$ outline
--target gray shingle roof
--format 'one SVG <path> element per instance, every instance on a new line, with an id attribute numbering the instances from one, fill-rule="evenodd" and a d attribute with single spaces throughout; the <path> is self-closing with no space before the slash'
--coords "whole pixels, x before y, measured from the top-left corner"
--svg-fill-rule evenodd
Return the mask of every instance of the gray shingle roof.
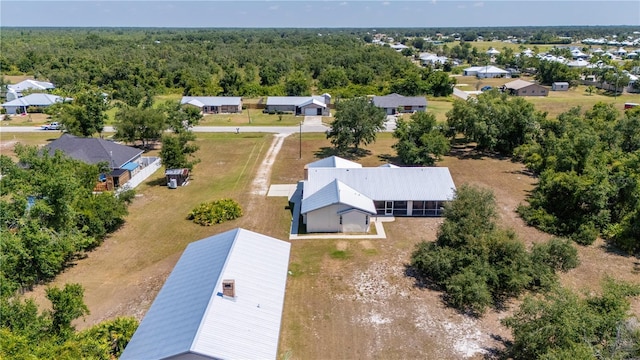
<path id="1" fill-rule="evenodd" d="M 420 106 L 427 107 L 427 102 L 426 98 L 422 97 L 406 97 L 395 93 L 385 96 L 373 96 L 373 104 L 378 107 L 383 108 L 395 108 L 405 106 Z"/>
<path id="2" fill-rule="evenodd" d="M 186 248 L 122 355 L 120 359 L 166 359 L 181 355 L 185 358 L 232 359 L 276 359 L 287 273 L 290 243 L 243 229 L 235 229 L 189 244 Z M 236 289 L 236 298 L 221 297 L 223 279 L 234 279 Z"/>
<path id="3" fill-rule="evenodd" d="M 108 162 L 112 169 L 119 168 L 143 154 L 143 150 L 119 144 L 109 141 L 97 138 L 86 138 L 78 137 L 68 134 L 64 134 L 60 137 L 44 147 L 50 154 L 54 154 L 58 149 L 71 158 L 82 161 L 89 164 L 96 164 L 100 162 Z"/>

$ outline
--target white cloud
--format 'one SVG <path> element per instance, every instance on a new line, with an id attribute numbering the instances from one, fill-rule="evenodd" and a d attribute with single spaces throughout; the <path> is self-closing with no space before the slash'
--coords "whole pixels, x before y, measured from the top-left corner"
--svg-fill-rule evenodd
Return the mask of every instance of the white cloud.
<path id="1" fill-rule="evenodd" d="M 466 5 L 457 5 L 456 7 L 459 9 L 466 9 Z"/>

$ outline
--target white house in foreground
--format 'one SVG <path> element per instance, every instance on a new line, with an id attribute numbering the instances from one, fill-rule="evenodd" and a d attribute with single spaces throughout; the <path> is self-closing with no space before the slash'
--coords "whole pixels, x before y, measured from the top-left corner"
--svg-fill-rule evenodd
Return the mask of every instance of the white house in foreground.
<path id="1" fill-rule="evenodd" d="M 122 354 L 121 359 L 276 359 L 285 291 L 290 249 L 290 243 L 244 229 L 235 229 L 189 244 L 160 291 L 134 335 Z"/>
<path id="2" fill-rule="evenodd" d="M 336 157 L 331 157 L 307 165 L 305 169 L 306 178 L 303 182 L 301 213 L 308 232 L 368 232 L 372 216 L 442 216 L 443 204 L 454 199 L 455 186 L 447 167 L 395 167 L 391 166 L 367 167 Z"/>

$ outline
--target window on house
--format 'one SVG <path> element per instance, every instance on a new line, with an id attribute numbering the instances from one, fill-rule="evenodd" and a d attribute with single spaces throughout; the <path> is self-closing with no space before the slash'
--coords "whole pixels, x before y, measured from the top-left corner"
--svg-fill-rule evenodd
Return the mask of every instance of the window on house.
<path id="1" fill-rule="evenodd" d="M 365 225 L 368 225 L 369 223 L 369 216 L 365 216 Z"/>
<path id="2" fill-rule="evenodd" d="M 339 224 L 342 225 L 343 223 L 343 219 L 342 215 L 340 215 L 339 220 Z"/>

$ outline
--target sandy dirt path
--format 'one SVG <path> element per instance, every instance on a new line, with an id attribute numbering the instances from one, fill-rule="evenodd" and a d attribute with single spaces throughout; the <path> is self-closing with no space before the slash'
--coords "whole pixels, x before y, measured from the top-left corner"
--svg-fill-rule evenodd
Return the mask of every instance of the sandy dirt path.
<path id="1" fill-rule="evenodd" d="M 251 186 L 251 193 L 257 195 L 266 196 L 268 191 L 272 167 L 281 149 L 285 139 L 289 134 L 276 134 L 273 141 L 257 171 Z"/>

